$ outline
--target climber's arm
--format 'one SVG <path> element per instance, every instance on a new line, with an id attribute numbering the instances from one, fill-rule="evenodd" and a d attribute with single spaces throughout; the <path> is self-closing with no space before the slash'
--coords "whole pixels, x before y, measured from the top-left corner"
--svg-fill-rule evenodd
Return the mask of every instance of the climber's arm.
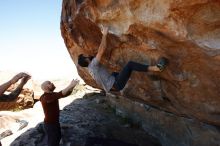
<path id="1" fill-rule="evenodd" d="M 107 45 L 106 39 L 107 37 L 108 31 L 108 27 L 105 27 L 103 31 L 103 34 L 100 46 L 99 47 L 98 52 L 96 56 L 96 58 L 98 61 L 99 62 L 100 62 L 103 55 L 106 49 Z"/>

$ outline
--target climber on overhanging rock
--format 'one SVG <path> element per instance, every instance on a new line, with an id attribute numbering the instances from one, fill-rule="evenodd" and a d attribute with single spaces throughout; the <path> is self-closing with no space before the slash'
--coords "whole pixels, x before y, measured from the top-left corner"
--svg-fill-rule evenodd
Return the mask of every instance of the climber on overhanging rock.
<path id="1" fill-rule="evenodd" d="M 99 47 L 98 52 L 95 57 L 81 54 L 78 57 L 78 64 L 82 67 L 88 67 L 89 72 L 98 85 L 100 85 L 106 92 L 113 91 L 118 91 L 122 90 L 125 86 L 132 72 L 132 71 L 147 72 L 147 71 L 160 72 L 164 70 L 168 62 L 167 58 L 161 57 L 158 62 L 157 65 L 153 66 L 146 65 L 131 61 L 128 62 L 122 70 L 123 71 L 117 72 L 113 72 L 111 75 L 107 70 L 101 63 L 101 59 L 106 49 L 106 37 L 108 32 L 108 28 L 104 28 L 103 30 L 103 34 L 100 46 Z"/>
<path id="2" fill-rule="evenodd" d="M 18 97 L 21 92 L 23 87 L 31 77 L 31 76 L 26 73 L 20 72 L 22 73 L 19 73 L 12 78 L 12 79 L 5 83 L 1 85 L 0 86 L 0 102 L 5 102 L 12 101 Z M 10 93 L 12 94 L 7 95 L 3 93 L 12 85 L 13 84 L 14 84 L 20 80 L 21 78 L 21 81 L 17 88 L 12 92 Z"/>

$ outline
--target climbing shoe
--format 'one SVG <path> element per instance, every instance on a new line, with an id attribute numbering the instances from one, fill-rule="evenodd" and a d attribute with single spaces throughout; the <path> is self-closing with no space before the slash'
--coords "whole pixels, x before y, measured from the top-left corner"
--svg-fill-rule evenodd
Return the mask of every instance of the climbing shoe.
<path id="1" fill-rule="evenodd" d="M 156 66 L 161 70 L 159 71 L 163 71 L 168 64 L 168 59 L 164 57 L 161 57 L 158 62 Z"/>

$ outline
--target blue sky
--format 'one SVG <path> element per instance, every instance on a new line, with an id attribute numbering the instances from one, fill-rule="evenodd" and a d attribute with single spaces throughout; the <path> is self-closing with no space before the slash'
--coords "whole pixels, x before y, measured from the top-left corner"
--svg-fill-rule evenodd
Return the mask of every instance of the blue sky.
<path id="1" fill-rule="evenodd" d="M 32 0 L 34 1 L 26 0 L 5 0 L 0 2 L 0 71 L 8 70 L 17 72 L 22 71 L 26 71 L 32 74 L 33 78 L 39 79 L 54 78 L 70 78 L 76 76 L 76 70 L 74 64 L 71 59 L 66 48 L 63 40 L 61 36 L 60 27 L 60 20 L 62 4 L 62 0 Z"/>

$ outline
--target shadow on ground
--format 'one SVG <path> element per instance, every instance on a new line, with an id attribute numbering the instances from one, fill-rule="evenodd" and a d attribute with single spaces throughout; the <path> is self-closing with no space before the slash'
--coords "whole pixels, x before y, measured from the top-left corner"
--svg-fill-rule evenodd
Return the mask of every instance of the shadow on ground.
<path id="1" fill-rule="evenodd" d="M 89 94 L 85 94 L 83 98 L 77 99 L 63 109 L 60 114 L 60 120 L 62 131 L 62 135 L 61 146 L 124 146 L 160 146 L 159 141 L 155 138 L 149 135 L 139 127 L 138 123 L 134 123 L 125 117 L 123 118 L 115 115 L 115 110 L 109 106 L 105 96 L 101 93 L 91 93 Z M 46 135 L 42 123 L 40 123 L 34 128 L 30 129 L 21 135 L 11 143 L 11 146 L 46 146 Z"/>

